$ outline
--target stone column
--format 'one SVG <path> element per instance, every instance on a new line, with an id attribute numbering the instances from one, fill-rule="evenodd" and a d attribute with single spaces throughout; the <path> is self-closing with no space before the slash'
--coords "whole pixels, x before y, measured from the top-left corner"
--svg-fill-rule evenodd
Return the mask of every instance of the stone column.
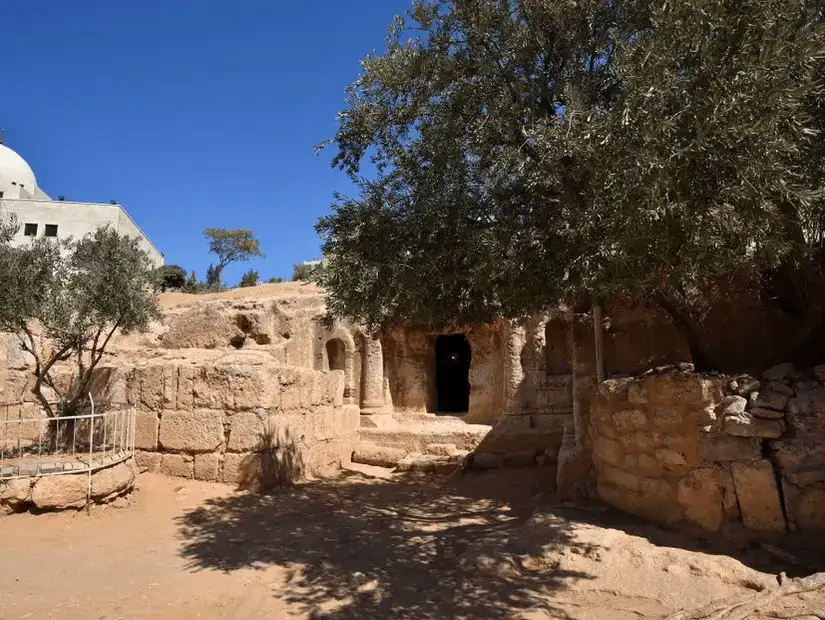
<path id="1" fill-rule="evenodd" d="M 510 321 L 507 331 L 507 345 L 505 364 L 505 415 L 516 414 L 520 412 L 520 391 L 525 378 L 522 365 L 522 355 L 526 342 L 526 330 L 523 324 L 515 321 Z"/>
<path id="2" fill-rule="evenodd" d="M 363 369 L 363 385 L 362 410 L 373 410 L 380 409 L 385 405 L 384 392 L 383 354 L 380 340 L 366 336 L 365 341 L 365 351 Z"/>

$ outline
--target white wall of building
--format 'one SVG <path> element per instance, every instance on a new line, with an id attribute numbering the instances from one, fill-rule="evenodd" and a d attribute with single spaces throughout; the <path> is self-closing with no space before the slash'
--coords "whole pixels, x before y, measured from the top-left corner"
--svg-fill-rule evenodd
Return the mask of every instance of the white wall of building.
<path id="1" fill-rule="evenodd" d="M 62 239 L 70 237 L 79 238 L 101 227 L 109 225 L 121 234 L 139 238 L 141 247 L 149 254 L 150 260 L 155 268 L 164 264 L 163 256 L 133 222 L 120 205 L 58 201 L 54 202 L 39 200 L 11 199 L 1 199 L 0 204 L 0 219 L 7 220 L 12 214 L 17 217 L 20 228 L 12 242 L 18 245 L 25 243 L 29 240 L 25 235 L 25 224 L 37 224 L 37 237 L 45 236 L 46 225 L 57 225 L 57 238 Z"/>

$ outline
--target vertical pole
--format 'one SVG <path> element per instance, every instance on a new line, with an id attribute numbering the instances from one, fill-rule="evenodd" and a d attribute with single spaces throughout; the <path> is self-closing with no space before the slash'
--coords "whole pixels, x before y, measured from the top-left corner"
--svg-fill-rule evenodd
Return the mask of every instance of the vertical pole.
<path id="1" fill-rule="evenodd" d="M 88 466 L 87 493 L 87 505 L 86 503 L 87 514 L 90 514 L 90 509 L 92 485 L 92 463 L 93 449 L 94 427 L 95 407 L 93 398 L 91 393 L 89 393 L 89 397 L 91 405 L 89 441 L 89 457 Z"/>
<path id="2" fill-rule="evenodd" d="M 602 307 L 598 301 L 594 301 L 593 308 L 593 320 L 595 352 L 596 374 L 597 385 L 601 383 L 605 377 L 605 372 L 603 354 L 603 316 Z"/>

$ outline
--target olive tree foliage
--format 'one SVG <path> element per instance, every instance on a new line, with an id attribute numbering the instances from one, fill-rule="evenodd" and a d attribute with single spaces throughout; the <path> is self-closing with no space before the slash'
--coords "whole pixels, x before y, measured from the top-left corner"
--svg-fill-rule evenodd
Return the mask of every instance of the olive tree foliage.
<path id="1" fill-rule="evenodd" d="M 336 196 L 331 214 L 317 223 L 328 265 L 321 278 L 330 293 L 330 310 L 377 327 L 404 321 L 421 326 L 443 326 L 520 316 L 566 302 L 605 296 L 645 297 L 660 303 L 686 335 L 697 364 L 710 365 L 701 337 L 704 314 L 730 280 L 787 268 L 800 279 L 822 246 L 823 85 L 825 48 L 822 3 L 775 0 L 695 0 L 653 3 L 629 0 L 417 0 L 406 16 L 395 18 L 385 54 L 366 57 L 360 78 L 351 86 L 336 136 L 329 143 L 335 150 L 333 165 L 347 172 L 360 188 L 357 196 Z M 808 297 L 801 306 L 822 317 L 821 299 Z M 361 171 L 366 161 L 375 172 L 366 178 Z"/>
<path id="2" fill-rule="evenodd" d="M 218 257 L 218 263 L 215 267 L 209 266 L 214 270 L 212 281 L 207 275 L 207 284 L 211 286 L 220 285 L 223 269 L 232 262 L 244 262 L 256 257 L 265 257 L 260 249 L 258 240 L 254 236 L 252 230 L 240 229 L 227 229 L 209 228 L 204 230 L 204 235 L 209 241 L 209 251 Z"/>
<path id="3" fill-rule="evenodd" d="M 94 369 L 99 365 L 114 334 L 145 330 L 152 319 L 160 317 L 154 290 L 155 280 L 148 255 L 140 247 L 137 239 L 120 235 L 109 227 L 99 229 L 78 240 L 53 240 L 40 237 L 21 247 L 12 247 L 8 242 L 10 236 L 0 233 L 0 330 L 16 334 L 24 350 L 33 357 L 35 381 L 32 390 L 50 417 L 74 414 L 86 399 Z M 72 380 L 67 383 L 55 381 L 56 366 L 63 361 L 72 365 Z"/>

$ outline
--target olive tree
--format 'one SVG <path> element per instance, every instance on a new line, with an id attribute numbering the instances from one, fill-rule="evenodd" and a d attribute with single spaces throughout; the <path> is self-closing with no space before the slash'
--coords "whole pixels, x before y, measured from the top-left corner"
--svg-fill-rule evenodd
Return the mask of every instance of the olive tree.
<path id="1" fill-rule="evenodd" d="M 232 262 L 244 262 L 256 257 L 264 257 L 264 253 L 260 250 L 259 241 L 254 236 L 252 230 L 240 229 L 227 229 L 209 228 L 204 231 L 204 235 L 209 241 L 209 251 L 218 257 L 218 263 L 214 268 L 211 264 L 212 278 L 207 275 L 207 284 L 211 287 L 220 286 L 223 269 Z"/>
<path id="2" fill-rule="evenodd" d="M 0 235 L 0 329 L 17 335 L 24 351 L 33 356 L 35 381 L 32 391 L 50 417 L 74 414 L 85 399 L 93 374 L 116 332 L 125 333 L 145 330 L 152 319 L 160 317 L 154 290 L 154 277 L 148 255 L 140 247 L 137 239 L 121 235 L 106 226 L 79 239 L 55 241 L 47 238 L 37 238 L 22 247 L 12 247 L 9 235 Z M 71 383 L 65 385 L 54 380 L 58 364 L 70 364 L 73 370 Z"/>
<path id="3" fill-rule="evenodd" d="M 685 335 L 698 366 L 712 366 L 702 329 L 706 311 L 737 277 L 762 282 L 785 271 L 799 302 L 801 333 L 822 320 L 825 295 L 821 272 L 825 45 L 822 2 L 791 2 L 784 0 L 689 0 L 685 2 L 512 0 L 420 0 L 391 26 L 387 52 L 364 59 L 362 76 L 351 86 L 335 139 L 333 165 L 347 172 L 360 188 L 356 196 L 336 196 L 331 214 L 318 221 L 328 267 L 320 277 L 330 293 L 330 311 L 373 325 L 403 322 L 430 326 L 481 321 L 539 311 L 559 303 L 605 296 L 644 297 L 661 305 Z M 365 160 L 377 171 L 366 178 L 361 171 Z"/>

